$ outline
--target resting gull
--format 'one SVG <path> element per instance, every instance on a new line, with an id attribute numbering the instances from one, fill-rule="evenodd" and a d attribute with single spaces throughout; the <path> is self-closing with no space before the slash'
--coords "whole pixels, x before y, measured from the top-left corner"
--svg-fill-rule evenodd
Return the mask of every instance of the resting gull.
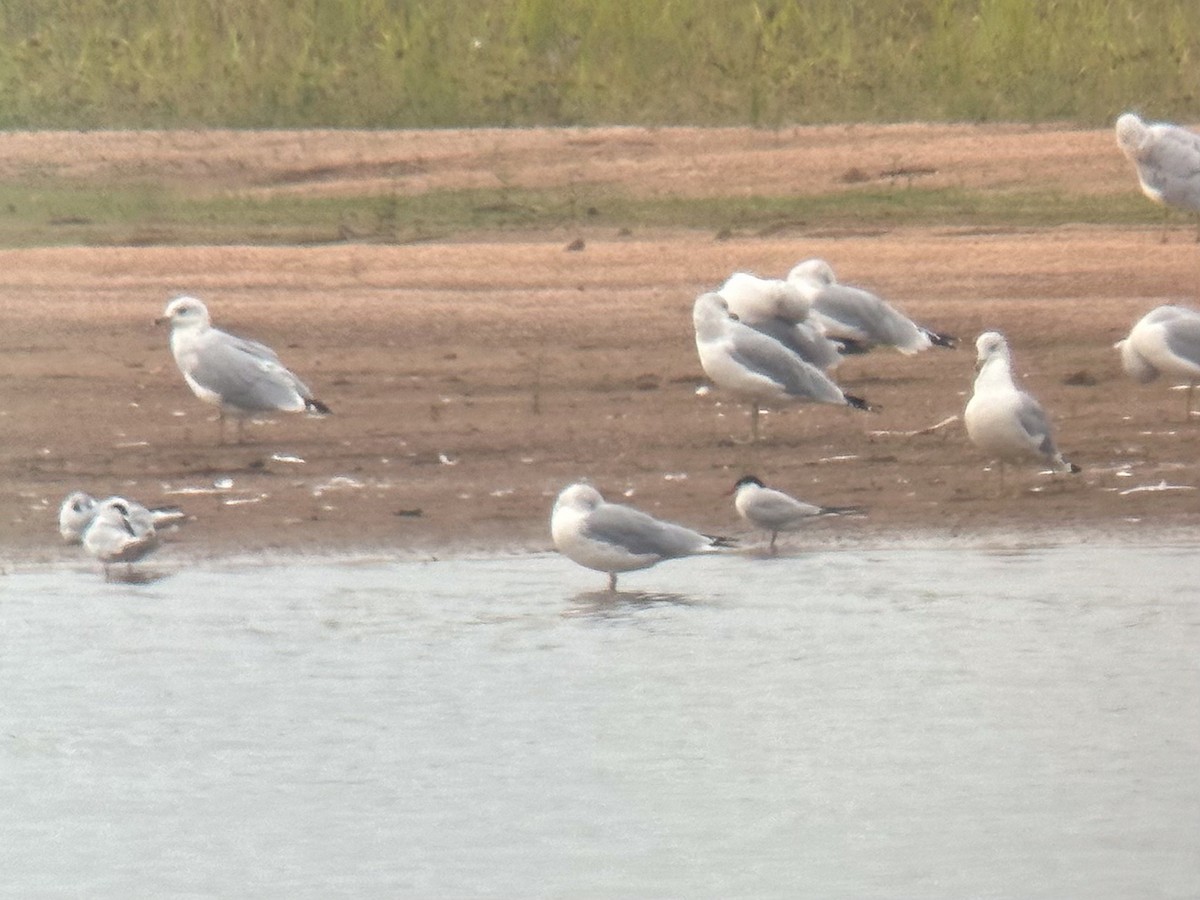
<path id="1" fill-rule="evenodd" d="M 1200 213 L 1200 134 L 1169 123 L 1146 124 L 1134 113 L 1125 113 L 1118 118 L 1115 128 L 1117 144 L 1125 156 L 1134 164 L 1142 191 L 1149 199 L 1164 206 L 1164 226 L 1161 240 L 1166 241 L 1169 208 L 1174 207 L 1194 216 Z M 1196 238 L 1200 241 L 1200 224 Z"/>
<path id="2" fill-rule="evenodd" d="M 1200 312 L 1186 307 L 1165 304 L 1149 312 L 1134 325 L 1127 337 L 1113 345 L 1119 350 L 1123 368 L 1127 374 L 1139 383 L 1148 383 L 1163 374 L 1187 382 L 1185 419 L 1190 420 L 1195 386 L 1200 379 Z"/>
<path id="3" fill-rule="evenodd" d="M 807 362 L 824 371 L 833 370 L 841 361 L 840 346 L 826 336 L 822 328 L 810 314 L 809 303 L 794 285 L 779 279 L 764 279 L 745 272 L 738 272 L 730 276 L 718 292 L 726 301 L 730 313 L 743 323 L 781 342 Z"/>
<path id="4" fill-rule="evenodd" d="M 170 346 L 175 360 L 188 385 L 200 400 L 219 406 L 223 441 L 224 433 L 223 422 L 226 415 L 234 417 L 237 423 L 237 438 L 240 443 L 243 420 L 260 414 L 276 412 L 307 412 L 320 415 L 330 414 L 329 408 L 314 397 L 308 387 L 283 366 L 275 352 L 263 344 L 234 336 L 212 326 L 210 316 L 204 303 L 194 297 L 182 296 L 170 301 L 158 323 L 169 322 L 171 326 Z"/>
<path id="5" fill-rule="evenodd" d="M 797 287 L 810 304 L 812 313 L 831 339 L 851 342 L 867 349 L 877 345 L 891 346 L 906 354 L 914 354 L 933 346 L 953 348 L 957 342 L 953 337 L 935 332 L 915 323 L 875 294 L 855 287 L 839 284 L 830 265 L 822 259 L 810 259 L 797 264 L 788 274 L 787 281 Z"/>
<path id="6" fill-rule="evenodd" d="M 1005 463 L 1038 460 L 1050 465 L 1055 472 L 1079 472 L 1080 468 L 1064 459 L 1054 443 L 1048 418 L 1038 401 L 1015 385 L 1011 369 L 1010 352 L 1005 338 L 999 332 L 989 331 L 980 335 L 976 342 L 978 371 L 972 396 L 965 408 L 964 423 L 971 442 L 999 463 L 1000 481 L 1002 488 Z"/>
<path id="7" fill-rule="evenodd" d="M 817 518 L 846 515 L 863 515 L 866 509 L 857 506 L 829 507 L 815 505 L 797 499 L 777 489 L 769 488 L 756 476 L 748 475 L 738 480 L 734 487 L 734 502 L 736 510 L 743 519 L 755 527 L 770 532 L 770 550 L 775 553 L 777 536 L 781 532 L 797 531 Z"/>
<path id="8" fill-rule="evenodd" d="M 112 563 L 125 562 L 131 572 L 133 563 L 154 549 L 158 543 L 158 537 L 152 521 L 133 515 L 127 501 L 114 497 L 102 501 L 97 507 L 91 522 L 83 533 L 82 542 L 84 550 L 103 564 L 106 581 L 109 577 L 109 568 Z"/>
<path id="9" fill-rule="evenodd" d="M 606 502 L 595 488 L 582 482 L 566 487 L 557 497 L 551 517 L 551 534 L 558 551 L 580 565 L 609 574 L 609 590 L 616 590 L 617 573 L 647 568 L 665 560 L 714 552 L 731 545 L 727 539 L 705 535 L 686 527 L 657 519 L 632 507 Z"/>
<path id="10" fill-rule="evenodd" d="M 761 403 L 781 400 L 822 403 L 866 410 L 871 407 L 860 398 L 845 394 L 827 375 L 776 340 L 731 317 L 726 299 L 720 293 L 704 293 L 694 302 L 693 321 L 698 352 L 703 369 L 717 386 L 746 398 L 751 404 L 752 440 L 758 440 L 758 419 Z"/>

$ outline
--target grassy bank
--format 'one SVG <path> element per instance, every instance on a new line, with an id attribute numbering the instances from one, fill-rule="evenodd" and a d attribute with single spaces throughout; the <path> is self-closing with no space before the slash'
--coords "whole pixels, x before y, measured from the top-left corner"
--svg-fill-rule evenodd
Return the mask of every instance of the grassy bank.
<path id="1" fill-rule="evenodd" d="M 795 230 L 886 228 L 913 225 L 976 228 L 1044 227 L 1070 223 L 1147 225 L 1161 222 L 1161 212 L 1136 193 L 1099 197 L 1043 190 L 993 191 L 908 187 L 874 188 L 805 196 L 649 198 L 624 195 L 607 188 L 582 186 L 543 190 L 503 189 L 432 191 L 417 195 L 310 197 L 279 195 L 266 198 L 222 193 L 203 195 L 152 184 L 86 184 L 50 181 L 39 184 L 0 183 L 0 205 L 7 213 L 0 221 L 0 246 L 227 244 L 297 244 L 347 241 L 395 243 L 466 238 L 478 233 L 527 232 L 568 229 L 590 232 L 600 229 L 615 235 L 649 229 L 692 229 L 712 231 L 714 237 L 766 235 Z"/>
<path id="2" fill-rule="evenodd" d="M 626 123 L 764 124 L 851 121 L 1064 119 L 1099 126 L 1130 106 L 1161 117 L 1193 117 L 1200 100 L 1200 4 L 1175 0 L 963 0 L 680 0 L 659 4 L 630 0 L 340 0 L 263 0 L 175 0 L 159 4 L 93 0 L 30 0 L 0 5 L 0 128 L 233 126 L 238 127 L 390 127 Z"/>

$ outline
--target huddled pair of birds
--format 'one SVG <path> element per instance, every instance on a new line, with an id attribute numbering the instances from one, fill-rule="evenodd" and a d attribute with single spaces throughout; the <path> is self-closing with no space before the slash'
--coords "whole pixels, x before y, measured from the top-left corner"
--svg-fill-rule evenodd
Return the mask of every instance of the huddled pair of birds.
<path id="1" fill-rule="evenodd" d="M 134 563 L 155 549 L 159 543 L 159 530 L 162 526 L 183 521 L 186 517 L 182 510 L 172 507 L 148 508 L 134 500 L 118 496 L 100 500 L 85 492 L 77 491 L 66 496 L 59 509 L 59 529 L 61 537 L 68 543 L 80 544 L 87 553 L 101 562 L 107 581 L 113 563 L 125 563 L 129 572 Z"/>

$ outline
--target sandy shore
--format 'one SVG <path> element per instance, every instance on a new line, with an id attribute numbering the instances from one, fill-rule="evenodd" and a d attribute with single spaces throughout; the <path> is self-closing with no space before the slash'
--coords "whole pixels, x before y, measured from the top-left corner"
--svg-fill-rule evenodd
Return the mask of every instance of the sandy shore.
<path id="1" fill-rule="evenodd" d="M 1199 523 L 1197 425 L 1183 422 L 1184 397 L 1165 383 L 1136 386 L 1121 373 L 1112 345 L 1141 314 L 1164 300 L 1191 302 L 1200 280 L 1200 250 L 1182 227 L 1160 244 L 1157 230 L 1080 227 L 1022 230 L 882 227 L 836 233 L 800 226 L 764 237 L 675 232 L 616 234 L 586 229 L 397 246 L 65 248 L 3 251 L 0 422 L 0 543 L 9 557 L 50 560 L 66 552 L 56 544 L 56 506 L 71 488 L 180 505 L 194 517 L 170 552 L 197 555 L 397 548 L 548 548 L 547 517 L 556 491 L 580 478 L 657 514 L 723 533 L 742 531 L 726 492 L 746 472 L 817 503 L 868 505 L 869 518 L 821 525 L 795 543 L 871 540 L 883 536 L 1050 532 L 1087 538 L 1166 529 L 1185 536 Z M 689 322 L 692 299 L 737 269 L 777 276 L 811 255 L 829 259 L 843 281 L 871 288 L 932 327 L 963 337 L 965 348 L 910 357 L 886 351 L 845 360 L 836 379 L 881 408 L 875 415 L 812 407 L 773 410 L 761 445 L 746 445 L 746 411 L 717 389 L 705 395 Z M 151 323 L 169 297 L 182 291 L 203 297 L 220 327 L 269 343 L 335 412 L 327 419 L 284 417 L 248 428 L 244 445 L 218 445 L 215 412 L 191 396 L 168 353 L 166 332 Z M 960 417 L 973 379 L 973 337 L 993 327 L 1008 334 L 1023 382 L 1051 412 L 1063 450 L 1086 471 L 1055 483 L 1030 468 L 997 497 L 996 479 L 964 437 Z M 892 150 L 869 141 L 871 157 L 934 161 L 952 179 L 963 147 L 994 146 L 993 178 L 1040 177 L 1055 140 L 1065 142 L 1089 192 L 1129 190 L 1129 176 L 1105 135 L 1022 129 L 964 136 L 963 128 L 892 132 Z M 622 158 L 621 176 L 663 191 L 676 136 L 647 131 L 631 159 L 619 143 L 578 155 L 571 177 L 602 177 Z M 760 148 L 727 151 L 731 191 L 756 172 L 786 167 L 805 133 Z M 487 169 L 495 142 L 458 156 L 464 181 Z M 503 140 L 543 145 L 543 132 L 514 132 Z M 718 136 L 694 149 L 693 160 L 717 157 Z M 594 143 L 629 141 L 627 132 L 595 133 Z M 841 168 L 858 162 L 816 142 Z M 133 155 L 152 170 L 154 146 Z"/>

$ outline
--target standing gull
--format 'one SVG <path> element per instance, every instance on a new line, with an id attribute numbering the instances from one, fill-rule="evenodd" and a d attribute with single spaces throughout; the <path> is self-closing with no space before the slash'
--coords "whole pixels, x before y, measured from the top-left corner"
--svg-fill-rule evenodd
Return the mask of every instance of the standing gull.
<path id="1" fill-rule="evenodd" d="M 810 259 L 797 264 L 788 274 L 787 281 L 795 286 L 810 303 L 813 315 L 832 339 L 846 341 L 866 349 L 878 345 L 892 346 L 905 354 L 912 355 L 933 346 L 953 348 L 956 342 L 953 337 L 935 332 L 915 323 L 875 294 L 855 287 L 839 284 L 830 265 L 822 259 Z"/>
<path id="2" fill-rule="evenodd" d="M 1005 463 L 1039 460 L 1050 465 L 1055 472 L 1079 473 L 1080 467 L 1065 460 L 1054 443 L 1048 418 L 1038 401 L 1015 385 L 1011 370 L 1010 352 L 1005 338 L 997 332 L 984 332 L 976 341 L 978 374 L 975 380 L 973 394 L 965 409 L 964 422 L 969 437 L 973 444 L 998 462 L 1002 489 Z"/>
<path id="3" fill-rule="evenodd" d="M 757 440 L 760 403 L 781 400 L 822 403 L 866 410 L 870 408 L 866 401 L 844 393 L 829 377 L 778 341 L 738 321 L 730 315 L 727 302 L 720 293 L 705 293 L 694 302 L 693 317 L 697 348 L 703 370 L 716 385 L 750 400 L 752 440 Z"/>
<path id="4" fill-rule="evenodd" d="M 663 521 L 628 506 L 606 502 L 595 488 L 582 482 L 566 487 L 557 497 L 551 517 L 551 533 L 557 550 L 578 564 L 608 574 L 610 591 L 616 589 L 617 573 L 647 568 L 665 560 L 714 552 L 730 545 L 728 540 L 703 534 L 683 526 Z"/>
<path id="5" fill-rule="evenodd" d="M 1125 113 L 1118 118 L 1115 128 L 1117 144 L 1125 156 L 1134 164 L 1142 191 L 1149 199 L 1164 206 L 1163 242 L 1167 241 L 1167 219 L 1171 206 L 1194 216 L 1200 213 L 1200 134 L 1169 123 L 1146 124 L 1134 113 Z M 1200 242 L 1200 222 L 1196 239 Z"/>
<path id="6" fill-rule="evenodd" d="M 188 385 L 200 400 L 219 406 L 222 441 L 224 437 L 224 416 L 233 416 L 237 424 L 237 441 L 241 443 L 242 420 L 261 414 L 275 412 L 306 412 L 322 415 L 330 413 L 330 409 L 314 397 L 308 387 L 283 366 L 275 352 L 263 344 L 234 336 L 212 326 L 207 307 L 197 298 L 182 296 L 170 301 L 158 323 L 169 322 L 171 326 L 170 344 L 173 356 Z"/>
<path id="7" fill-rule="evenodd" d="M 155 548 L 158 544 L 158 537 L 152 522 L 133 515 L 127 503 L 120 498 L 110 498 L 98 504 L 91 522 L 83 534 L 82 543 L 84 550 L 104 565 L 105 580 L 109 579 L 111 563 L 126 562 L 128 571 L 132 572 L 132 563 L 140 559 Z"/>
<path id="8" fill-rule="evenodd" d="M 814 317 L 810 316 L 809 303 L 794 285 L 780 279 L 763 279 L 742 271 L 730 276 L 718 292 L 726 301 L 730 313 L 743 323 L 781 342 L 807 362 L 824 371 L 832 370 L 842 361 L 839 345 L 828 338 Z"/>
<path id="9" fill-rule="evenodd" d="M 81 491 L 75 491 L 68 495 L 60 505 L 59 516 L 59 532 L 65 542 L 76 544 L 81 543 L 84 534 L 102 503 L 88 493 Z M 176 507 L 164 507 L 148 508 L 133 500 L 115 496 L 107 499 L 119 501 L 124 504 L 132 521 L 139 523 L 152 525 L 157 528 L 163 525 L 183 520 L 185 516 L 184 512 Z"/>
<path id="10" fill-rule="evenodd" d="M 774 553 L 776 549 L 776 540 L 779 533 L 799 530 L 818 518 L 845 515 L 863 515 L 866 509 L 857 506 L 835 507 L 818 506 L 797 499 L 781 491 L 766 487 L 760 479 L 752 475 L 746 475 L 734 485 L 735 507 L 740 516 L 751 525 L 771 533 L 769 549 Z"/>
<path id="11" fill-rule="evenodd" d="M 1148 383 L 1162 374 L 1185 381 L 1187 385 L 1185 419 L 1190 421 L 1194 389 L 1200 378 L 1200 312 L 1186 307 L 1165 304 L 1149 312 L 1134 325 L 1127 337 L 1113 345 L 1119 350 L 1123 368 L 1127 374 L 1139 383 Z"/>

